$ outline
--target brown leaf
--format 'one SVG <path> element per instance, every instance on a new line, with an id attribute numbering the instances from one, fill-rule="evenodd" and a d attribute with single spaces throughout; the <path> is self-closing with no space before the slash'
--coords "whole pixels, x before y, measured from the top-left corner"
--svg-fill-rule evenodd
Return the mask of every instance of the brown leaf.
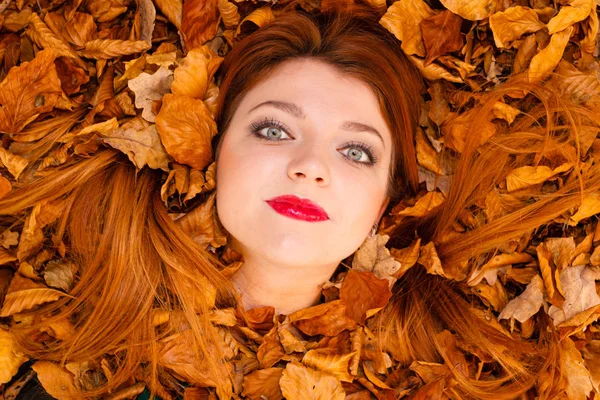
<path id="1" fill-rule="evenodd" d="M 359 324 L 364 324 L 365 320 L 372 314 L 373 310 L 377 310 L 383 308 L 389 300 L 392 294 L 387 279 L 379 279 L 371 272 L 366 271 L 361 272 L 351 269 L 344 279 L 340 292 L 340 298 L 346 306 L 347 315 Z"/>
<path id="2" fill-rule="evenodd" d="M 358 271 L 368 271 L 373 273 L 378 279 L 387 279 L 391 288 L 396 280 L 395 276 L 401 267 L 400 262 L 393 258 L 385 245 L 389 241 L 389 236 L 376 234 L 372 237 L 368 237 L 356 252 L 352 262 L 352 269 Z"/>
<path id="3" fill-rule="evenodd" d="M 263 400 L 266 398 L 270 400 L 282 400 L 283 396 L 279 384 L 284 368 L 267 368 L 265 369 L 258 370 L 244 376 L 242 396 L 251 400 Z"/>
<path id="4" fill-rule="evenodd" d="M 183 3 L 183 16 L 180 30 L 184 41 L 184 47 L 187 53 L 195 48 L 200 46 L 215 36 L 218 27 L 219 15 L 217 4 L 217 0 L 188 0 Z"/>
<path id="5" fill-rule="evenodd" d="M 270 330 L 273 326 L 273 319 L 275 311 L 274 307 L 270 306 L 263 306 L 254 308 L 247 311 L 249 328 L 250 327 L 255 330 Z"/>
<path id="6" fill-rule="evenodd" d="M 544 182 L 558 174 L 570 170 L 572 166 L 570 163 L 565 163 L 553 169 L 546 166 L 525 166 L 514 169 L 506 178 L 507 191 L 511 192 L 530 186 Z"/>
<path id="7" fill-rule="evenodd" d="M 123 0 L 112 0 L 108 1 L 104 0 L 90 0 L 85 3 L 87 9 L 97 22 L 107 22 L 111 21 L 123 13 L 127 11 L 127 7 Z"/>
<path id="8" fill-rule="evenodd" d="M 141 169 L 147 164 L 149 168 L 156 169 L 169 170 L 169 166 L 170 158 L 163 146 L 155 124 L 148 123 L 138 116 L 123 125 L 117 129 L 105 134 L 101 134 L 103 142 L 114 148 L 122 151 L 137 168 Z"/>
<path id="9" fill-rule="evenodd" d="M 55 35 L 39 17 L 36 13 L 32 13 L 29 18 L 29 28 L 28 33 L 32 40 L 38 44 L 41 48 L 52 50 L 52 53 L 56 56 L 63 56 L 71 58 L 82 68 L 87 68 L 84 62 L 70 46 L 70 45 Z"/>
<path id="10" fill-rule="evenodd" d="M 434 15 L 434 13 L 424 0 L 413 0 L 409 1 L 396 1 L 389 7 L 379 22 L 398 38 L 402 43 L 402 48 L 406 54 L 410 55 L 414 54 L 422 57 L 425 56 L 425 49 L 419 24 L 421 21 Z"/>
<path id="11" fill-rule="evenodd" d="M 458 51 L 462 48 L 464 41 L 460 31 L 462 22 L 462 19 L 451 11 L 445 10 L 438 14 L 431 16 L 420 21 L 419 25 L 421 29 L 423 40 L 426 50 L 426 64 L 428 64 L 442 54 Z"/>
<path id="12" fill-rule="evenodd" d="M 85 13 L 75 12 L 72 17 L 62 28 L 64 37 L 77 48 L 83 48 L 86 42 L 97 39 L 97 27 L 92 15 Z"/>
<path id="13" fill-rule="evenodd" d="M 28 165 L 28 160 L 20 156 L 13 154 L 7 150 L 0 146 L 0 164 L 7 168 L 9 172 L 13 175 L 14 179 L 17 180 L 22 172 Z"/>
<path id="14" fill-rule="evenodd" d="M 135 93 L 135 106 L 139 109 L 143 109 L 142 117 L 149 122 L 155 122 L 156 116 L 152 109 L 153 101 L 162 99 L 165 94 L 169 92 L 173 79 L 173 72 L 161 66 L 154 74 L 142 73 L 127 82 L 128 87 Z"/>
<path id="15" fill-rule="evenodd" d="M 327 373 L 316 371 L 297 362 L 293 361 L 287 364 L 280 381 L 280 385 L 283 396 L 288 400 L 304 400 L 308 399 L 317 400 L 344 400 L 345 394 L 339 380 Z"/>
<path id="16" fill-rule="evenodd" d="M 74 376 L 69 372 L 57 364 L 47 361 L 38 361 L 30 367 L 37 373 L 37 377 L 45 390 L 49 394 L 55 398 L 62 400 L 73 400 L 80 399 L 81 395 L 74 384 Z"/>
<path id="17" fill-rule="evenodd" d="M 71 263 L 65 262 L 61 262 L 51 261 L 47 263 L 43 273 L 44 279 L 47 285 L 56 288 L 61 289 L 68 293 L 72 287 L 73 281 L 73 267 Z"/>
<path id="18" fill-rule="evenodd" d="M 87 75 L 85 70 L 75 65 L 69 58 L 63 57 L 58 57 L 54 62 L 58 76 L 61 82 L 61 87 L 65 94 L 70 95 L 79 92 L 81 88 L 81 86 L 89 81 L 89 76 Z"/>
<path id="19" fill-rule="evenodd" d="M 560 359 L 562 376 L 566 378 L 567 382 L 566 390 L 569 400 L 586 400 L 593 389 L 592 380 L 590 372 L 585 365 L 581 353 L 575 346 L 572 340 L 567 337 L 560 342 Z"/>
<path id="20" fill-rule="evenodd" d="M 195 242 L 202 246 L 209 244 L 216 248 L 227 244 L 227 237 L 216 215 L 214 204 L 216 195 L 213 192 L 206 201 L 182 217 L 176 220 L 176 223 L 189 235 L 193 238 Z"/>
<path id="21" fill-rule="evenodd" d="M 514 40 L 519 39 L 523 34 L 534 32 L 544 28 L 544 24 L 540 21 L 535 10 L 528 7 L 514 6 L 503 11 L 492 14 L 489 19 L 490 27 L 493 33 L 495 43 L 498 48 L 510 48 Z"/>
<path id="22" fill-rule="evenodd" d="M 289 315 L 290 321 L 303 332 L 308 335 L 314 336 L 315 335 L 336 336 L 345 329 L 353 329 L 356 325 L 355 321 L 349 318 L 346 311 L 346 307 L 342 300 L 336 300 L 318 305 L 297 311 Z"/>
<path id="23" fill-rule="evenodd" d="M 571 26 L 575 23 L 586 19 L 592 11 L 596 13 L 596 2 L 593 0 L 569 0 L 568 5 L 561 8 L 557 15 L 550 20 L 547 25 L 548 32 L 551 34 L 561 31 Z"/>
<path id="24" fill-rule="evenodd" d="M 4 317 L 13 315 L 32 308 L 43 303 L 54 301 L 64 296 L 68 296 L 65 293 L 58 290 L 46 288 L 33 288 L 35 289 L 30 289 L 13 292 L 7 294 L 2 308 L 0 312 L 0 316 Z"/>
<path id="25" fill-rule="evenodd" d="M 28 124 L 37 118 L 39 114 L 51 111 L 62 94 L 61 85 L 54 64 L 54 53 L 50 50 L 44 50 L 39 52 L 32 62 L 22 62 L 18 67 L 12 68 L 0 84 L 0 131 L 7 133 L 18 133 Z"/>
<path id="26" fill-rule="evenodd" d="M 183 12 L 183 7 L 182 0 L 155 0 L 155 4 L 159 9 L 175 27 L 179 30 L 181 29 L 182 18 Z"/>
<path id="27" fill-rule="evenodd" d="M 0 198 L 4 197 L 7 194 L 12 190 L 12 185 L 10 181 L 6 178 L 4 176 L 0 175 Z"/>
<path id="28" fill-rule="evenodd" d="M 443 5 L 449 10 L 467 20 L 476 21 L 484 19 L 488 17 L 496 11 L 499 5 L 498 0 L 440 0 Z"/>
<path id="29" fill-rule="evenodd" d="M 104 39 L 95 39 L 85 43 L 84 48 L 78 52 L 82 57 L 95 59 L 99 60 L 110 59 L 117 56 L 128 55 L 141 52 L 147 50 L 151 47 L 146 41 L 141 40 L 137 41 Z"/>
<path id="30" fill-rule="evenodd" d="M 209 82 L 212 80 L 215 73 L 222 62 L 223 58 L 214 53 L 208 46 L 204 45 L 190 50 L 182 63 L 174 72 L 174 79 L 171 88 L 173 94 L 191 97 L 197 99 L 202 100 L 208 87 Z"/>
<path id="31" fill-rule="evenodd" d="M 537 274 L 527 286 L 524 292 L 509 302 L 499 315 L 497 319 L 503 319 L 514 318 L 520 322 L 524 322 L 538 312 L 544 301 L 543 296 L 544 285 L 542 280 Z"/>
<path id="32" fill-rule="evenodd" d="M 551 36 L 550 43 L 545 48 L 540 51 L 532 58 L 527 74 L 530 82 L 540 82 L 552 72 L 558 64 L 568 43 L 574 28 L 570 26 L 561 31 L 555 33 Z"/>
<path id="33" fill-rule="evenodd" d="M 188 165 L 199 170 L 205 168 L 212 160 L 211 138 L 216 134 L 216 125 L 203 102 L 189 97 L 170 94 L 166 94 L 163 98 L 161 110 L 156 117 L 156 124 L 163 144 L 166 150 L 177 162 Z"/>
<path id="34" fill-rule="evenodd" d="M 349 364 L 352 358 L 356 354 L 353 352 L 340 355 L 327 349 L 316 349 L 314 350 L 309 350 L 302 359 L 303 364 L 312 369 L 329 373 L 341 381 L 346 382 L 352 382 L 354 378 L 349 372 Z"/>
<path id="35" fill-rule="evenodd" d="M 270 368 L 284 357 L 286 354 L 282 345 L 281 345 L 278 333 L 278 326 L 273 326 L 269 332 L 263 337 L 263 341 L 257 351 L 257 355 L 261 368 Z"/>
<path id="36" fill-rule="evenodd" d="M 240 20 L 240 16 L 238 12 L 238 7 L 234 4 L 226 0 L 218 0 L 218 4 L 219 12 L 222 18 L 224 26 L 228 29 L 233 29 L 239 24 Z"/>
<path id="37" fill-rule="evenodd" d="M 24 362 L 28 360 L 27 356 L 18 350 L 17 344 L 11 332 L 0 328 L 0 386 L 10 381 L 14 375 L 18 372 L 19 368 Z"/>
<path id="38" fill-rule="evenodd" d="M 560 273 L 561 291 L 565 298 L 564 304 L 560 307 L 552 305 L 548 311 L 548 315 L 553 318 L 554 325 L 557 325 L 574 317 L 578 314 L 583 312 L 600 304 L 600 297 L 596 290 L 595 280 L 600 279 L 600 275 L 585 265 L 576 265 L 565 269 Z"/>
<path id="39" fill-rule="evenodd" d="M 390 251 L 392 257 L 401 263 L 401 268 L 396 272 L 395 277 L 398 279 L 404 275 L 411 267 L 415 265 L 418 259 L 420 251 L 420 247 L 421 239 L 419 238 L 412 242 L 410 246 L 402 249 L 398 249 L 392 248 Z"/>
<path id="40" fill-rule="evenodd" d="M 155 26 L 156 10 L 154 5 L 151 0 L 140 0 L 138 3 L 140 16 L 141 20 L 140 25 L 141 25 L 140 40 L 144 41 L 151 45 L 153 31 Z"/>

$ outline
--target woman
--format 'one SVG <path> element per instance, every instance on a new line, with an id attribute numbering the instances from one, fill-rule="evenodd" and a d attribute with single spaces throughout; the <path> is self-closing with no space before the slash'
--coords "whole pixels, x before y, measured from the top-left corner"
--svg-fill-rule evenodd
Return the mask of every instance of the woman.
<path id="1" fill-rule="evenodd" d="M 27 209 L 41 203 L 62 209 L 52 229 L 55 246 L 64 242 L 67 260 L 73 263 L 76 279 L 68 294 L 35 310 L 30 318 L 10 326 L 22 352 L 33 359 L 68 363 L 89 397 L 145 382 L 150 391 L 165 398 L 188 386 L 187 395 L 196 387 L 212 387 L 221 399 L 236 396 L 258 398 L 262 395 L 303 398 L 289 386 L 295 372 L 308 370 L 298 362 L 311 350 L 326 349 L 314 356 L 357 343 L 371 343 L 353 365 L 341 375 L 322 374 L 314 385 L 331 384 L 331 398 L 370 398 L 370 392 L 384 398 L 412 394 L 419 398 L 513 399 L 531 390 L 542 398 L 556 398 L 563 373 L 558 367 L 558 338 L 544 313 L 538 314 L 540 329 L 527 341 L 497 325 L 496 317 L 480 315 L 457 283 L 426 272 L 422 265 L 399 270 L 395 263 L 387 274 L 349 270 L 350 257 L 360 246 L 386 237 L 376 234 L 380 220 L 400 198 L 414 197 L 420 188 L 414 144 L 419 115 L 421 79 L 392 34 L 378 23 L 380 14 L 358 6 L 349 13 L 285 13 L 234 46 L 216 75 L 220 90 L 216 116 L 219 135 L 215 138 L 216 184 L 216 214 L 229 236 L 226 251 L 210 252 L 194 242 L 168 213 L 161 199 L 162 172 L 146 168 L 139 171 L 118 152 L 106 148 L 14 190 L 0 200 L 3 227 L 19 224 Z M 444 203 L 428 219 L 406 218 L 383 224 L 394 248 L 405 248 L 416 240 L 434 244 L 445 273 L 460 282 L 476 258 L 579 205 L 581 190 L 598 190 L 600 182 L 596 167 L 582 173 L 581 180 L 566 182 L 558 191 L 490 221 L 474 223 L 465 234 L 455 234 L 454 223 L 505 178 L 508 168 L 527 164 L 550 140 L 574 141 L 574 130 L 548 125 L 548 131 L 537 126 L 554 119 L 597 126 L 598 118 L 589 110 L 557 100 L 547 88 L 510 82 L 481 98 L 467 129 L 474 133 L 488 120 L 494 106 L 504 95 L 527 89 L 540 98 L 522 119 L 493 135 L 482 147 L 476 140 L 466 141 Z M 347 282 L 357 274 L 384 293 L 371 309 L 349 317 Z M 408 366 L 437 364 L 444 370 L 429 381 L 418 379 Z M 39 338 L 40 330 L 58 326 L 68 320 L 74 334 Z M 287 334 L 304 347 L 269 358 Z M 312 330 L 301 322 L 322 314 L 325 306 L 334 316 Z M 260 370 L 278 384 L 253 387 Z M 233 325 L 225 311 L 237 303 L 237 322 Z M 481 370 L 473 371 L 465 360 L 478 357 Z M 222 264 L 240 260 L 244 261 L 224 269 Z M 97 379 L 94 385 L 81 384 L 87 379 Z"/>

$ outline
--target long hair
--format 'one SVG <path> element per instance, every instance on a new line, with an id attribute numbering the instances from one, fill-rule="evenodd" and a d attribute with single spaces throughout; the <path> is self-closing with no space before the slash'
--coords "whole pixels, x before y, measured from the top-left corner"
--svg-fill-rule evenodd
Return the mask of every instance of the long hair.
<path id="1" fill-rule="evenodd" d="M 100 149 L 86 159 L 76 159 L 32 181 L 18 184 L 0 202 L 3 228 L 22 228 L 29 208 L 60 201 L 65 210 L 51 227 L 54 250 L 64 245 L 77 279 L 69 294 L 34 311 L 40 319 L 25 327 L 13 329 L 21 348 L 34 359 L 58 361 L 83 361 L 110 353 L 117 361 L 111 380 L 89 395 L 104 393 L 122 385 L 138 371 L 141 362 L 150 363 L 146 379 L 153 392 L 158 385 L 160 363 L 156 341 L 184 325 L 192 331 L 198 366 L 215 374 L 222 373 L 218 334 L 211 328 L 210 311 L 214 305 L 211 293 L 216 290 L 218 302 L 226 302 L 231 288 L 216 257 L 193 241 L 169 215 L 160 195 L 163 172 L 145 168 L 138 170 L 126 157 L 113 149 Z M 418 72 L 403 54 L 397 39 L 377 22 L 381 15 L 367 8 L 355 7 L 316 14 L 288 11 L 237 43 L 226 57 L 217 77 L 220 90 L 216 116 L 219 133 L 225 131 L 241 98 L 282 61 L 300 57 L 315 57 L 369 84 L 379 99 L 381 112 L 393 136 L 394 151 L 389 190 L 390 197 L 415 196 L 420 188 L 415 143 L 423 84 Z M 474 133 L 490 114 L 495 102 L 506 94 L 522 89 L 535 94 L 536 104 L 515 123 L 496 133 L 481 148 L 472 141 L 465 144 L 444 203 L 429 219 L 408 218 L 394 224 L 391 243 L 404 244 L 416 235 L 424 242 L 435 242 L 444 268 L 468 270 L 474 258 L 495 250 L 499 245 L 541 225 L 579 204 L 583 192 L 600 189 L 600 174 L 596 166 L 583 173 L 580 180 L 565 183 L 558 192 L 549 193 L 492 220 L 479 222 L 462 235 L 451 235 L 453 224 L 467 213 L 516 166 L 529 165 L 536 154 L 550 147 L 560 152 L 560 144 L 576 142 L 578 129 L 585 124 L 598 124 L 598 111 L 580 107 L 556 96 L 543 86 L 507 82 L 498 89 L 480 97 L 467 130 Z M 392 300 L 378 319 L 379 344 L 405 366 L 416 360 L 442 363 L 453 359 L 441 333 L 448 328 L 474 353 L 489 355 L 496 372 L 486 379 L 476 379 L 459 368 L 451 370 L 455 383 L 450 390 L 455 397 L 506 399 L 515 397 L 532 387 L 539 372 L 559 370 L 557 339 L 542 315 L 536 343 L 503 333 L 474 310 L 471 304 L 474 300 L 460 283 L 426 273 L 421 267 L 412 267 L 394 286 Z M 72 321 L 76 334 L 61 341 L 37 341 L 30 338 L 40 325 L 62 320 Z M 46 137 L 28 148 L 31 169 L 59 135 Z M 182 316 L 166 327 L 156 330 L 155 312 L 158 308 Z M 214 141 L 217 155 L 222 134 Z"/>

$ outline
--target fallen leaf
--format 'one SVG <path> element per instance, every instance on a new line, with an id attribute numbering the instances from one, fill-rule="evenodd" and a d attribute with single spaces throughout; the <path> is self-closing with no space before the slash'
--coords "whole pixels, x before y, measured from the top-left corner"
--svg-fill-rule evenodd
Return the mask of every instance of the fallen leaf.
<path id="1" fill-rule="evenodd" d="M 321 371 L 329 373 L 338 379 L 343 382 L 352 382 L 354 378 L 349 372 L 349 363 L 355 353 L 348 353 L 340 355 L 321 349 L 314 350 L 309 350 L 302 359 L 302 363 L 308 367 L 317 371 Z"/>
<path id="2" fill-rule="evenodd" d="M 11 332 L 0 328 L 0 386 L 10 381 L 14 375 L 18 372 L 20 366 L 30 358 L 18 350 L 17 344 Z"/>
<path id="3" fill-rule="evenodd" d="M 529 81 L 533 83 L 542 81 L 544 79 L 555 69 L 562 57 L 565 49 L 573 32 L 573 27 L 569 26 L 563 30 L 557 32 L 552 35 L 549 44 L 532 58 L 529 68 L 527 72 Z"/>
<path id="4" fill-rule="evenodd" d="M 258 370 L 244 376 L 243 383 L 243 389 L 242 396 L 251 400 L 263 400 L 266 398 L 270 400 L 281 400 L 284 398 L 279 385 L 279 384 L 284 368 L 267 368 L 265 369 Z"/>
<path id="5" fill-rule="evenodd" d="M 29 164 L 28 160 L 20 156 L 13 154 L 7 150 L 0 146 L 0 164 L 7 168 L 9 172 L 13 176 L 16 181 L 27 166 Z"/>
<path id="6" fill-rule="evenodd" d="M 39 381 L 46 392 L 55 398 L 62 400 L 76 400 L 81 398 L 81 395 L 75 386 L 74 381 L 74 376 L 65 369 L 54 363 L 49 361 L 37 361 L 31 367 L 36 373 Z"/>
<path id="7" fill-rule="evenodd" d="M 567 6 L 561 8 L 556 16 L 555 16 L 548 22 L 547 27 L 549 33 L 552 34 L 563 30 L 571 26 L 575 23 L 583 20 L 589 16 L 591 12 L 596 10 L 596 2 L 593 0 L 569 0 Z"/>
<path id="8" fill-rule="evenodd" d="M 155 4 L 160 10 L 179 31 L 181 26 L 183 11 L 183 7 L 182 0 L 155 0 Z"/>
<path id="9" fill-rule="evenodd" d="M 419 25 L 421 30 L 423 40 L 426 50 L 426 58 L 425 63 L 429 63 L 441 55 L 452 52 L 458 51 L 463 47 L 464 39 L 461 33 L 461 29 L 462 19 L 451 11 L 445 10 L 438 14 L 426 18 L 420 21 Z"/>
<path id="10" fill-rule="evenodd" d="M 368 237 L 355 253 L 352 263 L 352 269 L 359 272 L 366 271 L 372 272 L 378 279 L 388 279 L 391 288 L 396 281 L 396 275 L 401 267 L 401 263 L 392 257 L 388 248 L 384 245 L 389 241 L 389 236 L 376 234 L 372 237 Z"/>
<path id="11" fill-rule="evenodd" d="M 585 193 L 583 199 L 576 213 L 571 216 L 568 224 L 573 226 L 578 224 L 582 219 L 590 217 L 596 214 L 600 213 L 600 192 Z"/>
<path id="12" fill-rule="evenodd" d="M 527 33 L 536 32 L 545 26 L 539 19 L 538 15 L 534 9 L 528 7 L 514 6 L 503 11 L 492 14 L 489 18 L 489 22 L 493 35 L 495 43 L 498 48 L 510 48 L 514 40 L 518 39 L 523 35 Z"/>
<path id="13" fill-rule="evenodd" d="M 572 340 L 567 337 L 560 342 L 560 359 L 562 376 L 566 379 L 567 383 L 566 389 L 567 395 L 570 400 L 586 400 L 593 388 L 590 372 L 585 366 L 581 353 L 575 346 Z"/>
<path id="14" fill-rule="evenodd" d="M 522 323 L 524 322 L 538 312 L 544 301 L 543 296 L 544 285 L 540 276 L 536 275 L 527 286 L 524 292 L 510 301 L 500 313 L 497 319 L 505 319 L 514 318 Z"/>
<path id="15" fill-rule="evenodd" d="M 219 10 L 217 6 L 218 0 L 188 0 L 183 2 L 183 16 L 180 30 L 184 43 L 184 47 L 187 53 L 197 47 L 202 46 L 205 42 L 214 37 L 217 31 L 219 19 Z"/>
<path id="16" fill-rule="evenodd" d="M 7 133 L 18 133 L 27 125 L 37 118 L 39 114 L 51 111 L 54 107 L 62 93 L 61 83 L 58 77 L 54 63 L 55 56 L 53 50 L 41 50 L 32 61 L 22 63 L 17 67 L 11 68 L 7 75 L 0 83 L 0 131 Z"/>
<path id="17" fill-rule="evenodd" d="M 208 87 L 209 82 L 212 80 L 215 73 L 222 62 L 223 58 L 214 53 L 208 46 L 204 45 L 190 50 L 180 66 L 174 70 L 174 79 L 171 88 L 172 94 L 191 97 L 197 99 L 202 100 Z"/>
<path id="18" fill-rule="evenodd" d="M 364 324 L 366 318 L 370 316 L 369 311 L 383 308 L 388 302 L 392 295 L 388 281 L 385 279 L 378 279 L 372 272 L 366 271 L 359 271 L 352 269 L 347 274 L 340 290 L 340 298 L 346 306 L 346 314 L 358 324 Z"/>
<path id="19" fill-rule="evenodd" d="M 514 169 L 506 178 L 506 184 L 508 192 L 512 192 L 530 186 L 544 182 L 558 174 L 565 172 L 571 169 L 572 165 L 568 163 L 565 163 L 553 169 L 546 166 L 525 166 Z"/>
<path id="20" fill-rule="evenodd" d="M 317 400 L 344 400 L 345 393 L 339 380 L 327 373 L 316 371 L 297 362 L 293 361 L 286 365 L 281 377 L 280 384 L 282 393 L 285 399 L 290 400 L 304 400 L 308 399 Z"/>
<path id="21" fill-rule="evenodd" d="M 303 309 L 295 312 L 289 315 L 290 321 L 303 332 L 308 335 L 314 336 L 315 335 L 336 336 L 345 329 L 353 329 L 356 325 L 355 321 L 349 318 L 347 315 L 345 304 L 340 300 L 334 300 L 329 302 Z"/>
<path id="22" fill-rule="evenodd" d="M 168 154 L 172 156 L 177 162 L 188 165 L 196 169 L 202 169 L 209 165 L 212 160 L 211 138 L 217 133 L 216 123 L 212 118 L 203 102 L 189 97 L 170 94 L 165 94 L 162 101 L 162 107 L 156 118 L 156 124 L 163 144 Z"/>
<path id="23" fill-rule="evenodd" d="M 591 269 L 584 265 L 577 265 L 564 269 L 560 274 L 560 279 L 562 291 L 565 300 L 561 308 L 551 305 L 548 314 L 553 320 L 555 326 L 574 317 L 574 316 L 600 304 L 600 297 L 596 291 L 595 279 L 600 279 L 600 274 L 596 277 Z"/>
<path id="24" fill-rule="evenodd" d="M 434 16 L 433 12 L 424 0 L 401 0 L 393 3 L 387 10 L 380 20 L 380 24 L 390 31 L 402 42 L 401 46 L 405 53 L 409 55 L 415 54 L 421 57 L 425 57 L 425 48 L 419 24 L 422 20 Z"/>
<path id="25" fill-rule="evenodd" d="M 467 20 L 476 21 L 484 19 L 495 13 L 499 5 L 499 0 L 440 0 L 443 5 L 449 10 Z"/>
<path id="26" fill-rule="evenodd" d="M 143 40 L 136 41 L 126 40 L 96 39 L 86 42 L 83 49 L 77 52 L 83 57 L 99 60 L 109 59 L 114 57 L 133 54 L 147 50 L 152 46 Z"/>
<path id="27" fill-rule="evenodd" d="M 142 117 L 149 122 L 155 122 L 156 116 L 152 110 L 152 105 L 153 101 L 162 99 L 165 94 L 169 92 L 173 79 L 173 72 L 161 66 L 154 74 L 149 74 L 144 72 L 139 74 L 136 78 L 131 79 L 127 82 L 127 86 L 135 93 L 135 106 L 139 109 L 143 109 Z"/>

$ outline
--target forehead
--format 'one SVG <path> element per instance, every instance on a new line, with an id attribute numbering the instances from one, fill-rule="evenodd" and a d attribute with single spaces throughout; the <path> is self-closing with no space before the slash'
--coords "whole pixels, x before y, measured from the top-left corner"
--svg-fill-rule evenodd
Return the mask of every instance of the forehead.
<path id="1" fill-rule="evenodd" d="M 387 130 L 385 121 L 382 116 L 377 96 L 368 84 L 359 79 L 343 73 L 336 68 L 322 61 L 306 58 L 284 61 L 271 71 L 267 77 L 250 90 L 238 107 L 246 112 L 260 102 L 267 100 L 275 100 L 293 102 L 305 110 L 309 118 L 317 120 L 335 120 L 351 118 L 366 123 L 377 125 L 378 129 Z"/>

